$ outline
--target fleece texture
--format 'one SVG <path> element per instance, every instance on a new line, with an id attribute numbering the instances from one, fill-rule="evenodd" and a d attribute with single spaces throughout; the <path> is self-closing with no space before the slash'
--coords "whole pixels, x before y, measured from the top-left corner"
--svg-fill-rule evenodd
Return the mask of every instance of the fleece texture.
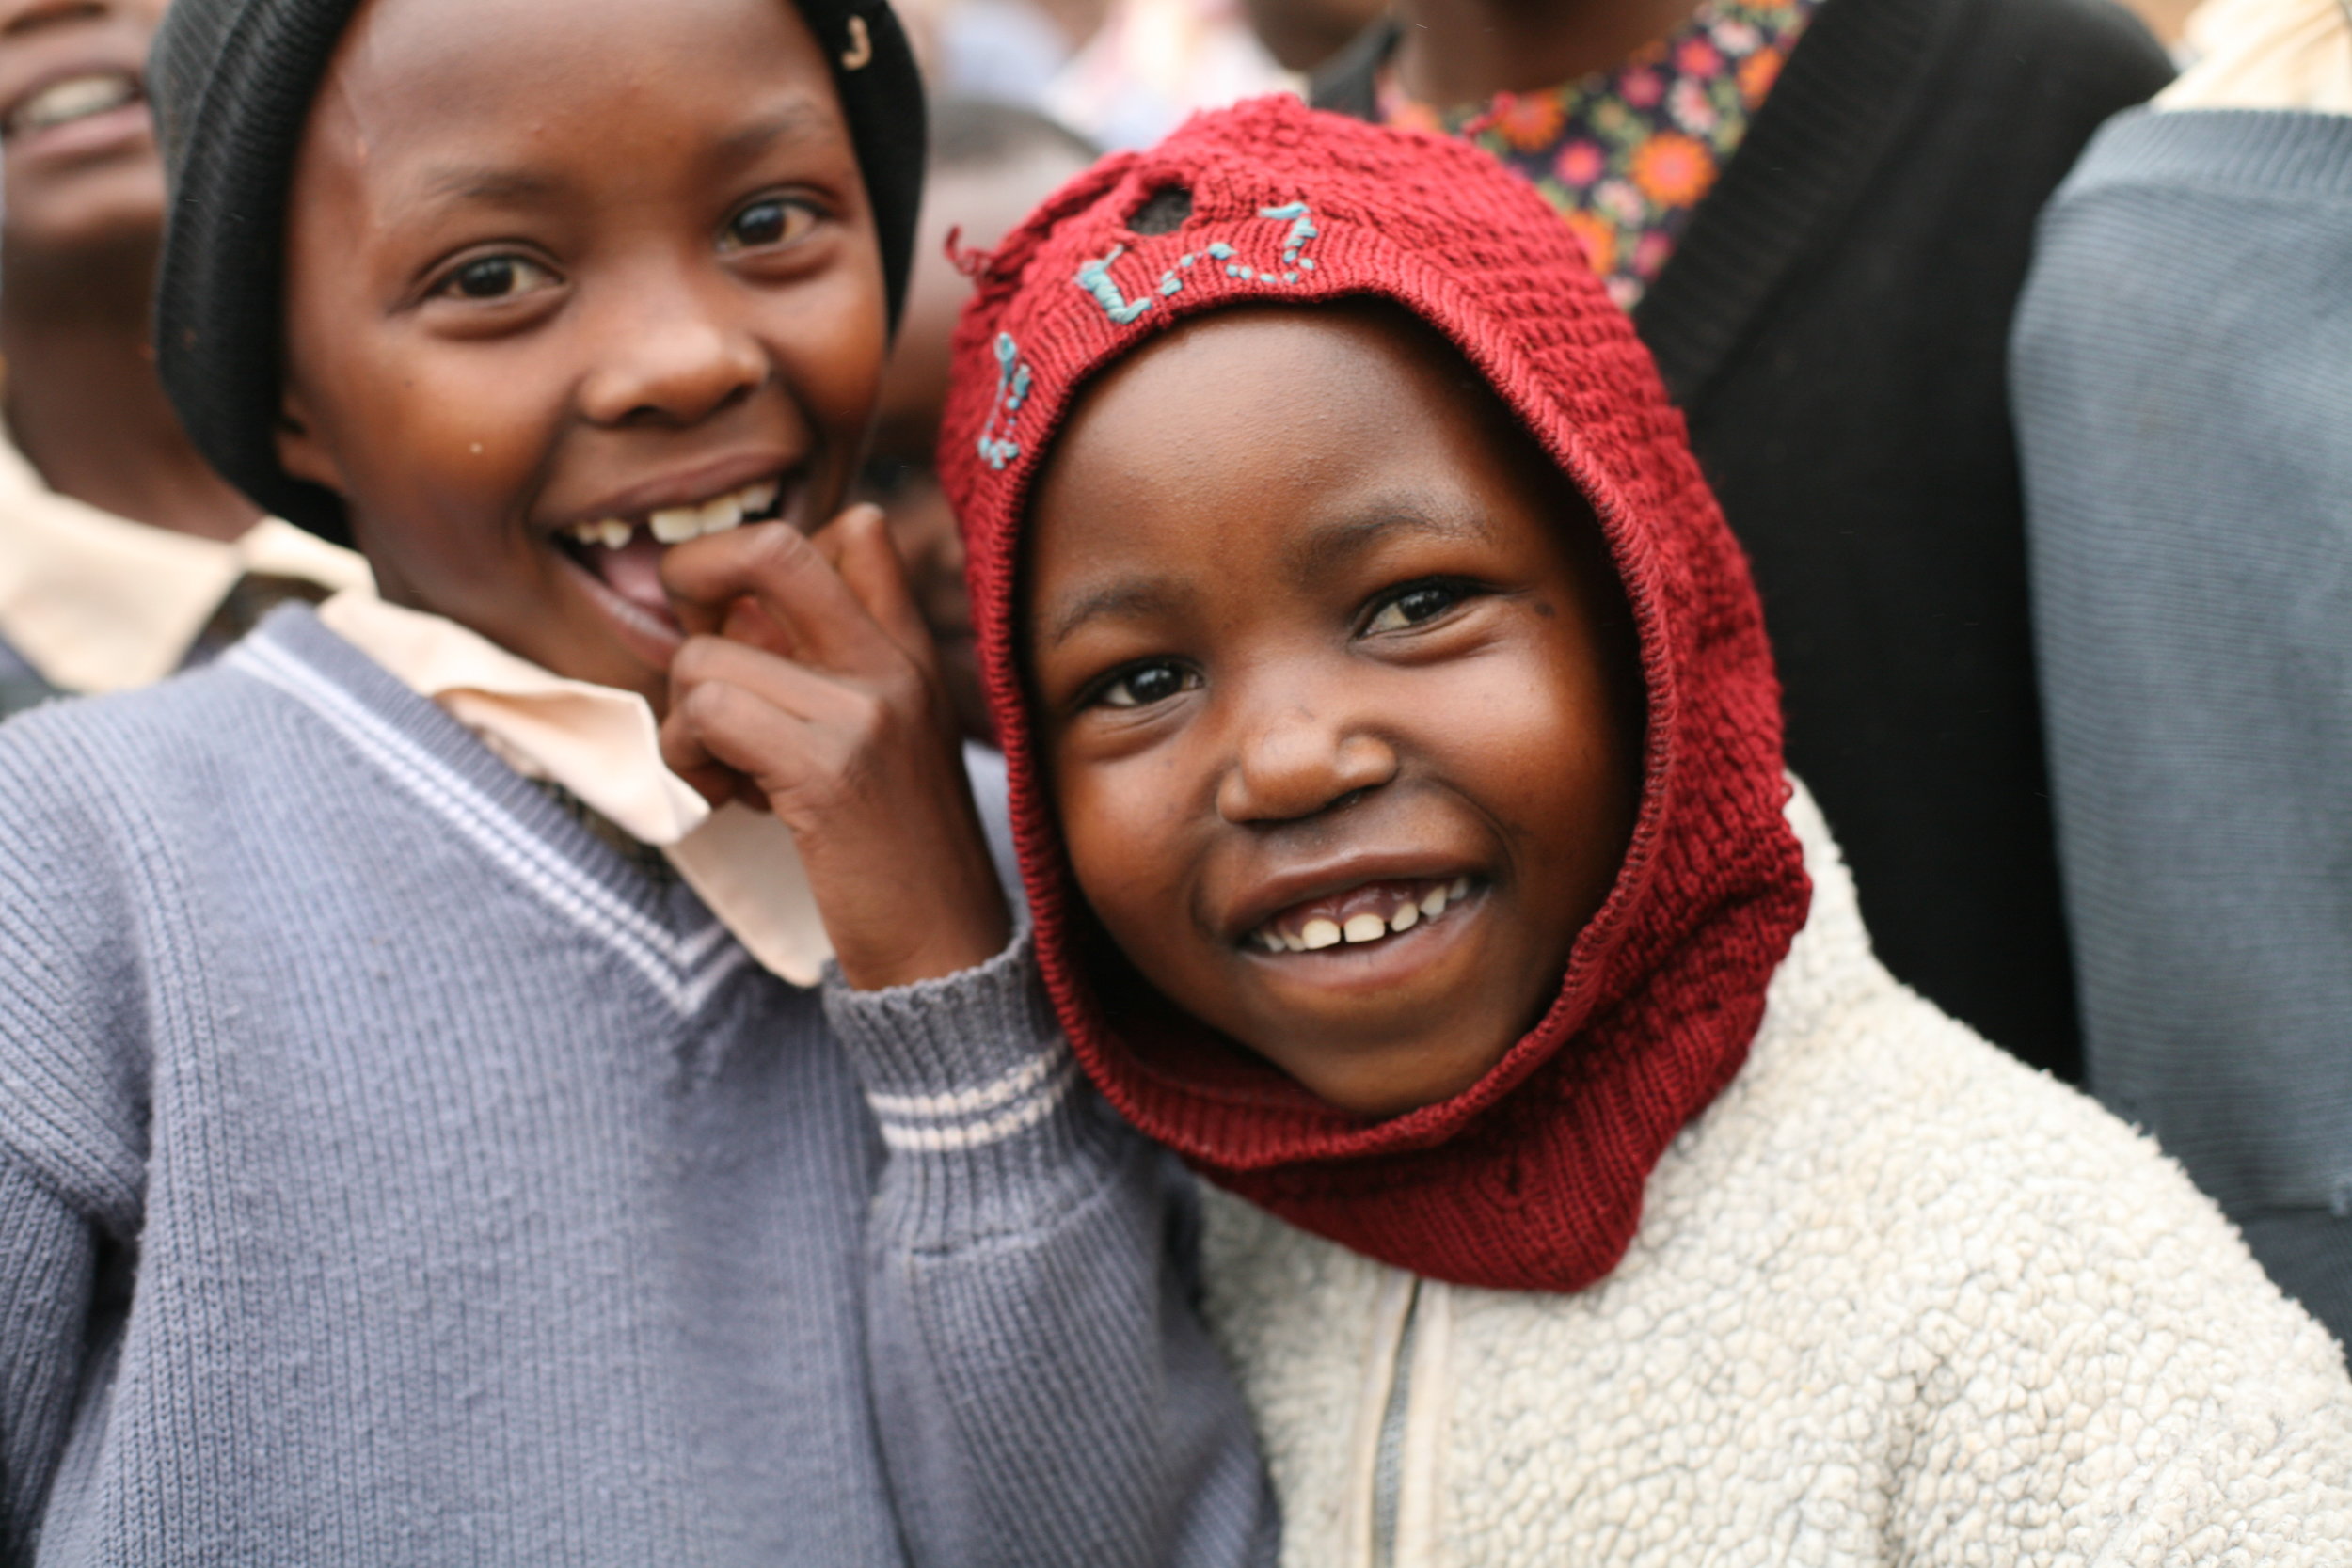
<path id="1" fill-rule="evenodd" d="M 1243 1378 L 1284 1507 L 1287 1568 L 1533 1568 L 1539 1565 L 2119 1565 L 2214 1568 L 2342 1565 L 2352 1542 L 2352 1387 L 2330 1338 L 2264 1276 L 2224 1218 L 2152 1144 L 2079 1095 L 2023 1068 L 1892 979 L 1871 954 L 1846 871 L 1808 797 L 1790 805 L 1815 881 L 1812 915 L 1777 974 L 1748 1068 L 1659 1163 L 1641 1235 L 1609 1280 L 1577 1295 L 1489 1292 L 1422 1280 L 1311 1236 L 1238 1199 L 1212 1196 L 1206 1253 L 1211 1326 Z"/>
<path id="2" fill-rule="evenodd" d="M 341 499 L 285 472 L 275 441 L 281 404 L 285 211 L 295 158 L 313 99 L 359 0 L 180 0 L 168 12 L 152 48 L 148 79 L 170 189 L 170 208 L 157 286 L 157 367 L 180 419 L 204 457 L 263 508 L 341 546 L 352 543 Z M 877 225 L 891 318 L 896 321 L 911 266 L 925 156 L 924 97 L 913 53 L 887 0 L 792 0 L 829 58 Z"/>
<path id="3" fill-rule="evenodd" d="M 1505 1288 L 1578 1289 L 1608 1273 L 1639 1225 L 1643 1180 L 1666 1143 L 1736 1074 L 1762 1011 L 1765 985 L 1804 913 L 1802 857 L 1784 822 L 1778 694 L 1755 590 L 1647 355 L 1544 200 L 1481 152 L 1448 140 L 1370 127 L 1278 96 L 1197 118 L 1152 151 L 1109 158 L 1057 194 L 989 260 L 955 341 L 957 374 L 942 436 L 941 473 L 965 529 L 982 667 L 1008 759 L 1012 812 L 1048 989 L 1085 1069 L 1126 1116 L 1216 1180 L 1328 1238 L 1434 1277 Z M 1382 1121 L 1347 1116 L 1152 997 L 1123 998 L 1098 985 L 1089 920 L 1063 857 L 1023 694 L 1017 580 L 1027 490 L 1084 380 L 1184 318 L 1243 304 L 1301 304 L 1367 295 L 1396 302 L 1450 339 L 1590 502 L 1625 590 L 1639 639 L 1647 725 L 1641 810 L 1613 894 L 1579 938 L 1549 1009 L 1481 1081 L 1453 1099 Z"/>

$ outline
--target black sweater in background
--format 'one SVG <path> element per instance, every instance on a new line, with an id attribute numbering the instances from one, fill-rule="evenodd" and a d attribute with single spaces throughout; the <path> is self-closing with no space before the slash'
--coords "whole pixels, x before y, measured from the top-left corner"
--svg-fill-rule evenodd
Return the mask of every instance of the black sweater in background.
<path id="1" fill-rule="evenodd" d="M 2007 395 L 2007 341 L 2040 210 L 2099 123 L 2165 84 L 2169 62 L 2138 23 L 2103 0 L 1825 0 L 1716 185 L 1705 198 L 1633 318 L 1689 420 L 1695 449 L 1754 563 L 1785 689 L 1789 765 L 1814 791 L 1848 855 L 1877 950 L 1896 975 L 2030 1063 L 2079 1079 L 2079 1036 L 2055 849 L 2027 606 L 2022 494 Z M 1314 86 L 1317 105 L 1372 117 L 1374 72 L 1396 39 L 1389 26 L 1361 39 Z"/>

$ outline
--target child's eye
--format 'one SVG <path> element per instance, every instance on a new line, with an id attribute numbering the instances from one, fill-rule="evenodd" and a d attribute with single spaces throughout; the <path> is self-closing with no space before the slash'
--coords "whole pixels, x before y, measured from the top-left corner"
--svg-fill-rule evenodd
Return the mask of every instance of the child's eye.
<path id="1" fill-rule="evenodd" d="M 805 237 L 817 223 L 818 214 L 807 203 L 785 198 L 766 198 L 749 204 L 730 218 L 722 235 L 719 248 L 725 252 L 779 247 L 791 245 Z"/>
<path id="2" fill-rule="evenodd" d="M 478 301 L 497 301 L 514 298 L 554 285 L 557 280 L 548 269 L 519 255 L 502 254 L 479 258 L 464 263 L 448 276 L 435 292 L 442 295 Z"/>
<path id="3" fill-rule="evenodd" d="M 1438 617 L 1469 596 L 1468 592 L 1458 585 L 1424 583 L 1406 588 L 1387 599 L 1375 612 L 1365 629 L 1365 635 L 1406 629 Z"/>
<path id="4" fill-rule="evenodd" d="M 1117 708 L 1135 708 L 1156 704 L 1200 685 L 1199 674 L 1172 662 L 1163 661 L 1133 667 L 1100 689 L 1094 700 L 1103 706 Z"/>

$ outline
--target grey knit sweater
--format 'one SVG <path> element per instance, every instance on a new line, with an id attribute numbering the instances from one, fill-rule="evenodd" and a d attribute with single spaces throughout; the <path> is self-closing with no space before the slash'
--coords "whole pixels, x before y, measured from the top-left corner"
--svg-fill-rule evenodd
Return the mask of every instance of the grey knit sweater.
<path id="1" fill-rule="evenodd" d="M 1086 1090 L 1038 992 L 1024 942 L 978 972 L 894 992 L 800 991 L 761 973 L 686 889 L 647 879 L 439 712 L 296 610 L 205 671 L 136 695 L 49 706 L 0 727 L 0 1560 L 79 1564 L 579 1563 L 1222 1563 L 1270 1559 L 1275 1527 L 1245 1416 L 1192 1311 L 1187 1230 L 1167 1166 Z"/>
<path id="2" fill-rule="evenodd" d="M 2102 131 L 2042 222 L 2040 252 L 2015 330 L 2013 377 L 2028 494 L 2035 609 L 2068 905 L 2080 974 L 2090 1085 L 2112 1108 L 2150 1128 L 2239 1224 L 2269 1271 L 2343 1338 L 2352 1338 L 2352 117 L 2287 112 L 2201 110 L 2124 114 Z"/>

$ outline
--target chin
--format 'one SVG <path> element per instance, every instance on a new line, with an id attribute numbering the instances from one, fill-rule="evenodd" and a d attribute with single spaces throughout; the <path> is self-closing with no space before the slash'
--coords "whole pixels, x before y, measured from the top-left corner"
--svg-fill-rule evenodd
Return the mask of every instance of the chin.
<path id="1" fill-rule="evenodd" d="M 1516 1035 L 1499 1044 L 1487 1043 L 1473 1051 L 1435 1043 L 1426 1037 L 1369 1047 L 1332 1046 L 1301 1052 L 1295 1044 L 1278 1053 L 1252 1047 L 1322 1101 L 1341 1110 L 1368 1118 L 1384 1119 L 1444 1102 L 1473 1087 L 1505 1056 L 1517 1038 Z"/>
<path id="2" fill-rule="evenodd" d="M 8 224 L 10 249 L 45 259 L 100 261 L 117 258 L 151 262 L 161 245 L 165 224 L 165 198 L 160 170 L 151 171 L 88 171 L 53 176 L 49 181 L 26 180 L 11 190 Z M 52 182 L 58 188 L 44 192 L 39 188 Z"/>

